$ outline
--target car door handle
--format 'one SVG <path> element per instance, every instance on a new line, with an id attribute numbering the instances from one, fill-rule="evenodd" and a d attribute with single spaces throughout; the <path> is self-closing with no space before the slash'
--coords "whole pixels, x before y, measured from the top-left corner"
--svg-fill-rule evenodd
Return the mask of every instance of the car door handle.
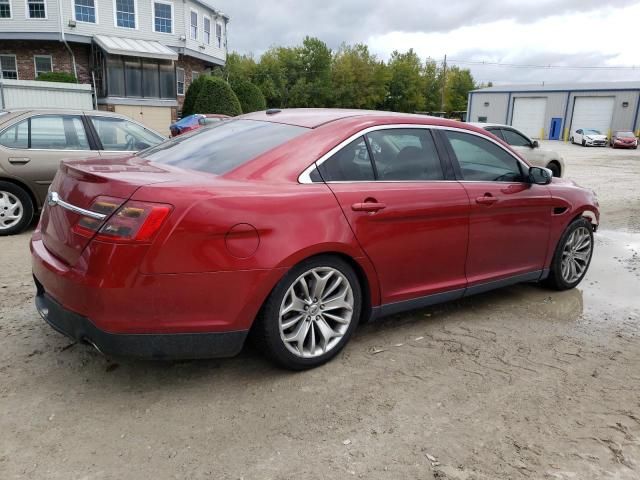
<path id="1" fill-rule="evenodd" d="M 377 202 L 364 202 L 362 203 L 356 203 L 351 206 L 352 210 L 355 211 L 369 212 L 371 213 L 379 211 L 386 208 L 386 204 Z"/>
<path id="2" fill-rule="evenodd" d="M 30 160 L 30 158 L 26 157 L 9 157 L 8 159 L 9 163 L 16 165 L 27 164 Z"/>
<path id="3" fill-rule="evenodd" d="M 498 200 L 495 196 L 494 198 L 491 194 L 486 194 L 482 196 L 476 198 L 476 203 L 482 205 L 491 205 L 495 204 Z"/>

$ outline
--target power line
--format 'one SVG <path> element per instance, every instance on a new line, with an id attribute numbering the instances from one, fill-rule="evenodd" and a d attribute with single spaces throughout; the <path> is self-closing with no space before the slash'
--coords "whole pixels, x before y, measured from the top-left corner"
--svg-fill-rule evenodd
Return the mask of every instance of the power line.
<path id="1" fill-rule="evenodd" d="M 527 64 L 519 64 L 495 62 L 462 60 L 448 59 L 447 61 L 450 63 L 461 65 L 487 66 L 492 67 L 507 68 L 530 69 L 539 69 L 574 70 L 635 70 L 640 69 L 640 66 L 576 66 L 554 65 L 549 64 L 545 65 Z M 437 60 L 430 58 L 427 59 L 438 62 L 442 62 L 442 60 Z"/>

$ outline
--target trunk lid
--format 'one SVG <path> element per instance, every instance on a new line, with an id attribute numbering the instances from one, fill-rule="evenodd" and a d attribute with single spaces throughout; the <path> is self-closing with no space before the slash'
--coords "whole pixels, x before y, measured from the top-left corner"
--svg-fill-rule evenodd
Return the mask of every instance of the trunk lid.
<path id="1" fill-rule="evenodd" d="M 83 217 L 81 212 L 73 211 L 70 207 L 94 211 L 98 209 L 91 207 L 98 197 L 108 197 L 111 202 L 119 206 L 126 202 L 140 186 L 175 180 L 181 177 L 178 170 L 155 165 L 134 156 L 106 159 L 94 158 L 82 161 L 66 161 L 61 164 L 50 188 L 48 200 L 44 205 L 39 227 L 45 247 L 54 255 L 69 265 L 74 265 L 92 238 L 73 232 L 73 228 Z M 57 194 L 58 203 L 51 201 L 53 193 Z"/>

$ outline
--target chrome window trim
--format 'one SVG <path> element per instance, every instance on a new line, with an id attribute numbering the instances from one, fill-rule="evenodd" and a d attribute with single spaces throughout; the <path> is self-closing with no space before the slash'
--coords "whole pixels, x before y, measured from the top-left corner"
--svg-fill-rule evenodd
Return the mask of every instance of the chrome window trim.
<path id="1" fill-rule="evenodd" d="M 311 173 L 336 153 L 353 141 L 362 136 L 374 131 L 398 129 L 414 129 L 443 130 L 454 131 L 474 135 L 489 141 L 496 145 L 515 159 L 521 166 L 527 170 L 530 168 L 527 164 L 497 141 L 481 133 L 463 128 L 452 127 L 439 125 L 413 124 L 388 124 L 369 127 L 360 131 L 344 140 L 310 165 L 299 175 L 298 180 L 299 184 L 338 183 L 371 183 L 375 182 L 394 183 L 413 183 L 450 182 L 454 181 L 478 183 L 486 183 L 486 181 L 458 180 L 413 180 L 391 181 L 370 180 L 364 181 L 341 181 L 313 182 L 310 177 Z M 499 182 L 500 184 L 517 183 L 523 182 Z"/>

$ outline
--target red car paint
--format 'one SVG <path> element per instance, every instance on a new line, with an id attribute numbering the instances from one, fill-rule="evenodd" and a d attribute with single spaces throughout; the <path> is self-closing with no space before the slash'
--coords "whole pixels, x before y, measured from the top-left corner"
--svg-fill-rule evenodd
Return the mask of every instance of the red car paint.
<path id="1" fill-rule="evenodd" d="M 369 309 L 443 292 L 457 291 L 524 273 L 548 269 L 558 240 L 571 220 L 588 211 L 596 225 L 599 218 L 597 202 L 592 192 L 556 177 L 550 185 L 536 185 L 514 182 L 469 182 L 459 181 L 417 182 L 299 183 L 298 178 L 313 162 L 354 134 L 375 125 L 421 125 L 468 130 L 495 139 L 489 132 L 457 122 L 424 116 L 342 110 L 286 110 L 276 114 L 254 113 L 239 118 L 309 127 L 309 131 L 219 176 L 150 162 L 135 155 L 107 160 L 97 158 L 63 164 L 51 187 L 64 201 L 88 210 L 98 196 L 110 197 L 117 206 L 134 201 L 170 206 L 171 211 L 150 241 L 130 243 L 80 235 L 73 228 L 82 216 L 65 209 L 46 207 L 31 242 L 34 275 L 41 289 L 64 308 L 89 319 L 101 331 L 117 334 L 217 333 L 249 330 L 268 294 L 288 270 L 301 261 L 317 254 L 334 253 L 348 259 L 360 273 Z M 387 207 L 377 212 L 361 210 L 373 201 Z"/>

